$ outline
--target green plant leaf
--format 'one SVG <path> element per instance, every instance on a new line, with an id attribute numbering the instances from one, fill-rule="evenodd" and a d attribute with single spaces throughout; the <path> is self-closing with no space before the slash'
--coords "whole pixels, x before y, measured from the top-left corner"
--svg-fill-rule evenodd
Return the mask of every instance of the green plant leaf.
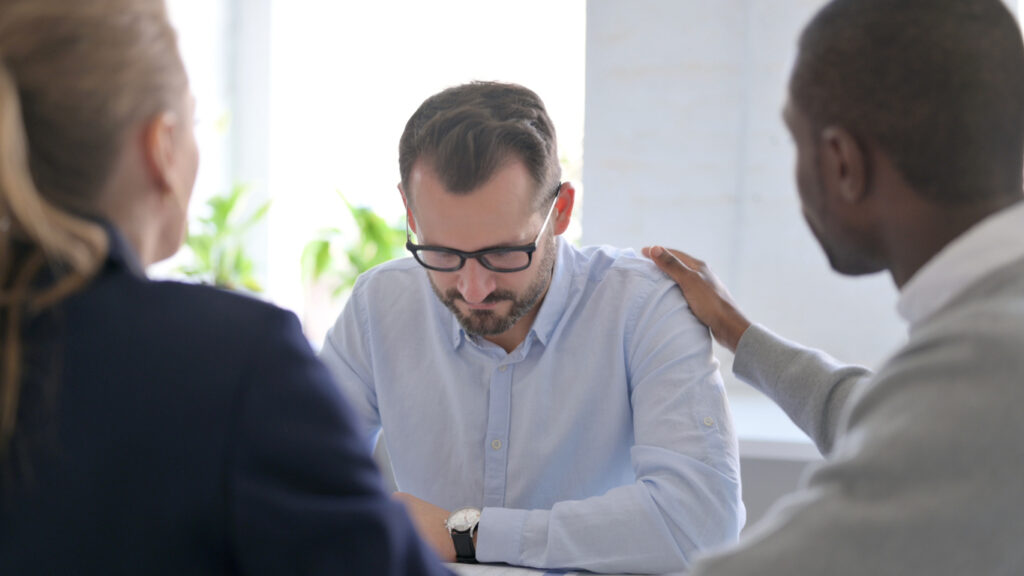
<path id="1" fill-rule="evenodd" d="M 189 226 L 186 242 L 193 255 L 193 261 L 178 270 L 187 277 L 230 289 L 242 288 L 258 292 L 260 288 L 254 277 L 254 266 L 245 249 L 244 235 L 247 230 L 265 218 L 271 201 L 264 202 L 257 210 L 244 217 L 240 214 L 244 209 L 248 188 L 238 183 L 229 192 L 209 199 L 206 204 L 207 214 L 198 218 L 198 225 Z"/>
<path id="2" fill-rule="evenodd" d="M 238 227 L 238 232 L 242 233 L 246 231 L 265 217 L 271 205 L 271 200 L 267 200 L 242 223 Z"/>
<path id="3" fill-rule="evenodd" d="M 404 222 L 396 227 L 391 226 L 370 208 L 353 206 L 339 190 L 338 195 L 345 204 L 359 232 L 358 238 L 345 242 L 341 231 L 336 228 L 319 230 L 304 248 L 302 260 L 303 277 L 306 282 L 314 282 L 330 278 L 333 297 L 338 296 L 351 288 L 359 275 L 377 265 L 402 255 L 404 248 L 405 237 Z"/>

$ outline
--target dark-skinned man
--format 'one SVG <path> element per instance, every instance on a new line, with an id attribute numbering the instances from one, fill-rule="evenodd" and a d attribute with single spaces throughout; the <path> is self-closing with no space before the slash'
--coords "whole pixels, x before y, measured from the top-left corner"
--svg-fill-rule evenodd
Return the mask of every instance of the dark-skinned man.
<path id="1" fill-rule="evenodd" d="M 999 0 L 837 0 L 824 7 L 802 33 L 784 115 L 797 149 L 796 178 L 805 219 L 837 272 L 852 275 L 888 271 L 900 291 L 898 310 L 909 326 L 909 339 L 877 372 L 843 365 L 825 354 L 785 340 L 747 319 L 706 264 L 684 253 L 655 247 L 644 251 L 680 285 L 693 310 L 722 345 L 736 353 L 734 372 L 777 402 L 814 441 L 826 460 L 805 478 L 800 490 L 784 500 L 734 548 L 706 559 L 693 570 L 696 575 L 867 574 L 917 575 L 1024 574 L 1024 335 L 1024 205 L 1022 201 L 1022 159 L 1024 155 L 1024 47 L 1015 18 Z"/>

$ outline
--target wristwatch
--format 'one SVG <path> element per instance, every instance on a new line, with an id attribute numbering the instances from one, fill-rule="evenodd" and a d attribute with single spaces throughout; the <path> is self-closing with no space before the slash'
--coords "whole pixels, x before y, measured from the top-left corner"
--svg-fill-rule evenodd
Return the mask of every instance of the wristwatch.
<path id="1" fill-rule="evenodd" d="M 456 553 L 456 561 L 462 563 L 476 563 L 476 557 L 473 537 L 477 529 L 482 511 L 475 508 L 462 508 L 452 513 L 444 524 L 452 537 Z"/>

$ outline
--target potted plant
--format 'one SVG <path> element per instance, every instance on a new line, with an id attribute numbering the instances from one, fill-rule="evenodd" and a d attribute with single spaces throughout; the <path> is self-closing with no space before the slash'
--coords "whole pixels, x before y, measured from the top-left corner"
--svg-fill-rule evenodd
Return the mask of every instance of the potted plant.
<path id="1" fill-rule="evenodd" d="M 265 217 L 270 205 L 269 199 L 247 215 L 243 214 L 249 190 L 245 185 L 235 185 L 228 193 L 210 198 L 206 204 L 208 214 L 200 217 L 196 226 L 190 225 L 185 244 L 192 253 L 192 261 L 178 270 L 190 279 L 231 290 L 239 290 L 255 293 L 261 292 L 262 288 L 255 276 L 253 263 L 246 250 L 244 236 L 251 228 Z"/>
<path id="2" fill-rule="evenodd" d="M 302 256 L 303 281 L 308 285 L 324 281 L 330 285 L 332 297 L 337 297 L 351 288 L 359 275 L 373 267 L 402 255 L 405 241 L 404 226 L 391 226 L 381 217 L 368 207 L 355 207 L 339 193 L 346 205 L 359 233 L 355 239 L 347 242 L 341 228 L 335 227 L 320 230 L 312 240 L 305 245 Z"/>
<path id="3" fill-rule="evenodd" d="M 390 225 L 370 208 L 353 206 L 339 193 L 355 225 L 347 235 L 341 227 L 333 227 L 320 230 L 304 247 L 301 259 L 302 276 L 305 287 L 305 309 L 303 315 L 303 325 L 308 337 L 315 347 L 321 342 L 329 327 L 340 311 L 346 294 L 351 288 L 360 274 L 379 264 L 403 255 L 405 239 L 404 223 L 394 226 Z"/>

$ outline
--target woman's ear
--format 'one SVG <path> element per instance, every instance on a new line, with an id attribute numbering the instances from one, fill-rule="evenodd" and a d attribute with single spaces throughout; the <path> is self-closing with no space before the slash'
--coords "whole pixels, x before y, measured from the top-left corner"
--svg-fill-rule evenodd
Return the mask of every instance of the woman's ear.
<path id="1" fill-rule="evenodd" d="M 153 117 L 145 126 L 143 132 L 143 153 L 149 175 L 152 181 L 161 192 L 167 192 L 176 193 L 176 189 L 180 187 L 180 183 L 176 182 L 175 167 L 181 160 L 177 158 L 176 138 L 181 136 L 176 133 L 179 128 L 179 121 L 176 114 L 168 110 Z"/>

